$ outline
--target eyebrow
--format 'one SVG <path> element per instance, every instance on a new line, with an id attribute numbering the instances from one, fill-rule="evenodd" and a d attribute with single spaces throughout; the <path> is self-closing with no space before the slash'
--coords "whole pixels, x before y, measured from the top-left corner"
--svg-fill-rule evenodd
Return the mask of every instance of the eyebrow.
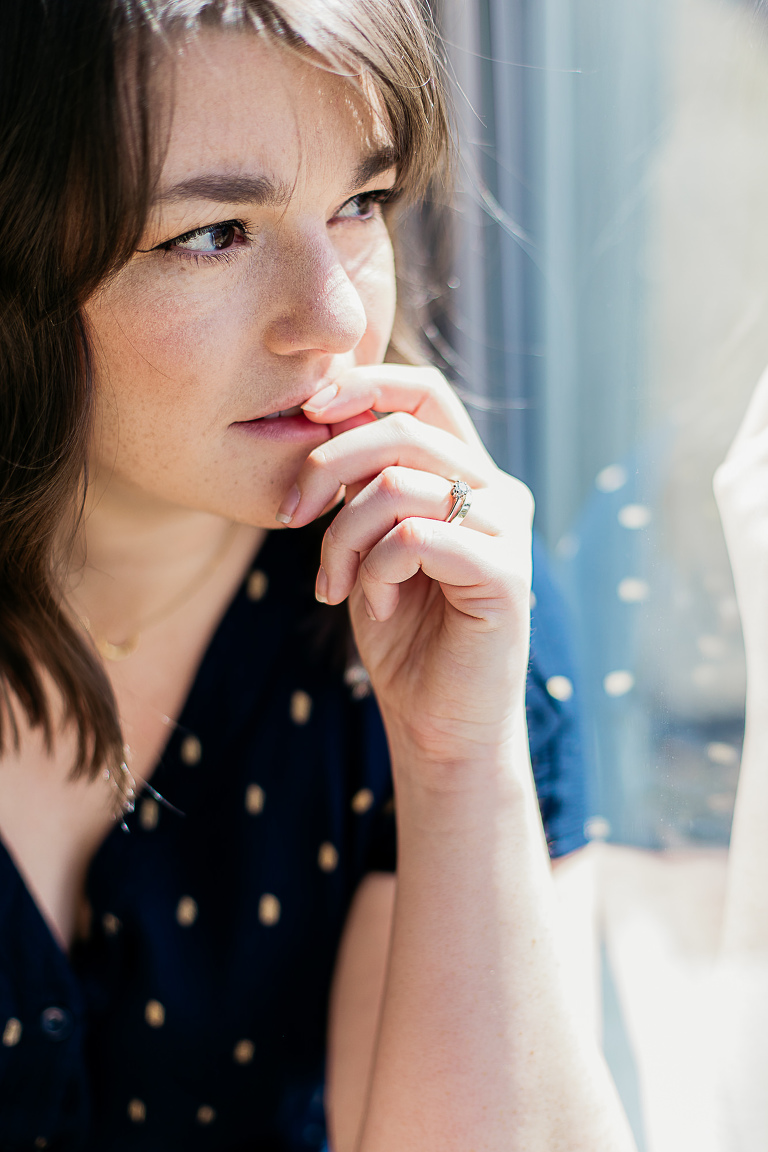
<path id="1" fill-rule="evenodd" d="M 274 181 L 266 176 L 236 175 L 225 173 L 201 173 L 183 180 L 160 192 L 153 200 L 154 205 L 174 204 L 188 200 L 203 200 L 214 203 L 247 204 L 265 207 L 285 207 L 292 195 L 292 187 L 282 182 Z M 363 187 L 377 176 L 397 166 L 397 159 L 394 149 L 385 147 L 367 155 L 353 171 L 350 186 L 352 190 Z"/>

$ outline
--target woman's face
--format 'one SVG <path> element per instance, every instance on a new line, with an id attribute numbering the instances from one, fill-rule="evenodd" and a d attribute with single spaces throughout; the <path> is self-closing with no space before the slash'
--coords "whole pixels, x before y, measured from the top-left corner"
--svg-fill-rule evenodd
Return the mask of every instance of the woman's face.
<path id="1" fill-rule="evenodd" d="M 212 31 L 202 34 L 178 56 L 170 95 L 173 111 L 168 147 L 141 250 L 86 306 L 97 354 L 98 412 L 92 464 L 97 476 L 138 499 L 213 512 L 254 525 L 274 526 L 274 513 L 309 452 L 330 436 L 329 429 L 298 416 L 263 419 L 301 404 L 347 367 L 381 362 L 388 344 L 396 304 L 391 243 L 374 193 L 390 188 L 396 179 L 385 130 L 347 81 L 247 33 Z"/>

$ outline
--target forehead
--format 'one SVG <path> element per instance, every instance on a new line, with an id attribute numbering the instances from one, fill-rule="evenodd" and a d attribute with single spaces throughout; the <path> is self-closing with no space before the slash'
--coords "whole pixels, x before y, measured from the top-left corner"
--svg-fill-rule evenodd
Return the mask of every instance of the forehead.
<path id="1" fill-rule="evenodd" d="M 380 98 L 370 85 L 363 86 L 326 68 L 318 57 L 302 56 L 251 31 L 204 30 L 175 46 L 172 61 L 159 62 L 153 78 L 153 100 L 167 116 L 167 141 L 159 188 L 206 168 L 234 172 L 257 169 L 296 189 L 308 178 L 332 176 L 333 172 L 356 166 L 363 157 L 392 147 Z"/>

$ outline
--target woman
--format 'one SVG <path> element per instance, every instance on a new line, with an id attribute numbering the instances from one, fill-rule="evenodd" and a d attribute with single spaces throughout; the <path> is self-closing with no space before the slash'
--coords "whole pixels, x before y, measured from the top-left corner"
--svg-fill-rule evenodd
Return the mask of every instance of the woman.
<path id="1" fill-rule="evenodd" d="M 2 1004 L 5 1017 L 0 1075 L 2 1148 L 303 1148 L 323 1143 L 323 1056 L 330 983 L 326 1104 L 333 1150 L 624 1149 L 632 1145 L 594 1042 L 577 1029 L 559 977 L 551 881 L 525 737 L 531 502 L 526 489 L 496 469 L 445 381 L 432 369 L 381 364 L 391 342 L 397 301 L 388 221 L 437 177 L 445 150 L 445 117 L 428 26 L 412 0 L 245 2 L 86 0 L 42 4 L 18 0 L 4 18 L 3 291 L 3 761 Z M 331 606 L 309 610 L 312 589 L 323 606 L 348 604 L 358 658 L 336 668 Z M 398 877 L 395 900 L 390 768 L 397 793 Z M 553 703 L 540 732 L 543 750 L 559 725 Z M 561 853 L 581 842 L 573 829 L 561 834 Z M 557 791 L 548 830 L 558 849 Z M 368 675 L 377 699 L 362 699 Z"/>

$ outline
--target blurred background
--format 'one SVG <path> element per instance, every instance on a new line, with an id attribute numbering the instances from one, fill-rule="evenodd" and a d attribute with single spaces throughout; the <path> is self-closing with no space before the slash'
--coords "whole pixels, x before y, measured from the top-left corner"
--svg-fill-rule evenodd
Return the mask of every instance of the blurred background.
<path id="1" fill-rule="evenodd" d="M 701 1002 L 717 941 L 725 864 L 743 731 L 744 667 L 740 627 L 725 548 L 711 483 L 768 357 L 768 23 L 749 0 L 442 0 L 438 14 L 449 52 L 462 145 L 461 189 L 453 224 L 453 271 L 448 308 L 428 332 L 498 462 L 530 484 L 537 502 L 536 522 L 573 615 L 582 699 L 594 772 L 592 818 L 587 825 L 598 865 L 604 1046 L 642 1150 L 715 1149 L 709 1074 L 702 1054 L 708 1021 Z"/>

